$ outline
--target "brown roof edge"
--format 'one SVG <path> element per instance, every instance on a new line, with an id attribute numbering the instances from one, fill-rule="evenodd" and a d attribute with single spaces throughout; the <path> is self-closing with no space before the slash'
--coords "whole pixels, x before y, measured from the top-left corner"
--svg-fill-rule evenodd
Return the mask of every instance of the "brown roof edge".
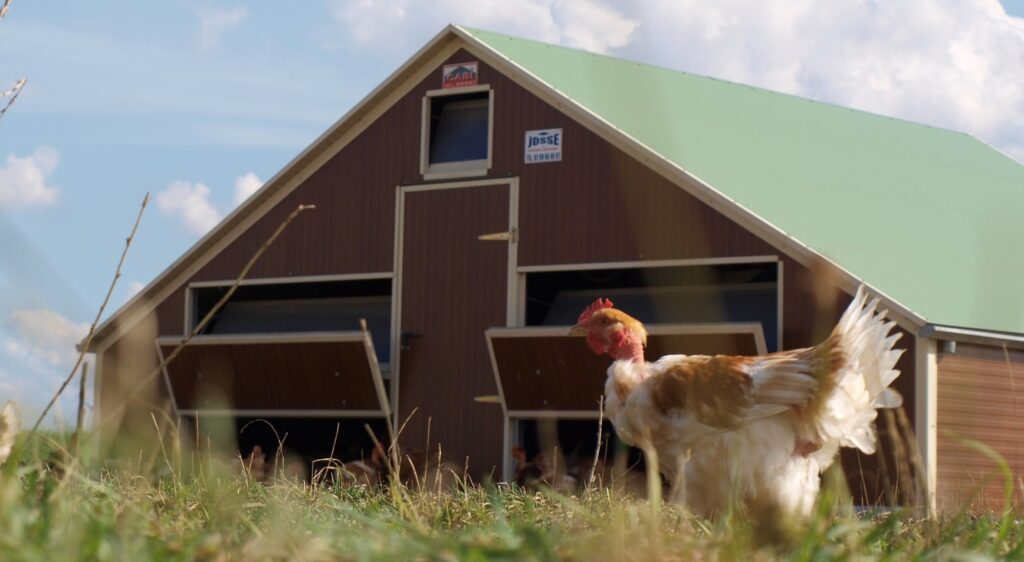
<path id="1" fill-rule="evenodd" d="M 175 281 L 194 261 L 207 253 L 224 238 L 233 234 L 238 225 L 250 215 L 258 210 L 288 181 L 301 173 L 336 140 L 361 121 L 363 117 L 389 94 L 392 86 L 403 81 L 415 71 L 419 62 L 430 57 L 454 41 L 463 40 L 455 31 L 455 27 L 449 24 L 373 90 L 271 178 L 256 192 L 227 216 L 146 286 L 100 324 L 86 349 L 87 338 L 80 341 L 75 347 L 92 353 L 101 348 L 116 330 L 120 319 L 147 307 L 146 313 L 156 307 L 155 296 Z M 261 214 L 268 212 L 271 208 L 265 208 Z"/>

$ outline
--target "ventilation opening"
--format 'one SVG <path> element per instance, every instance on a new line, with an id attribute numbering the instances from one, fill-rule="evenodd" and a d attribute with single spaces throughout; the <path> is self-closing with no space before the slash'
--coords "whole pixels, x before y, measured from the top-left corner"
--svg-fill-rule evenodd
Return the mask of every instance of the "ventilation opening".
<path id="1" fill-rule="evenodd" d="M 600 452 L 598 448 L 597 436 L 598 420 L 562 420 L 546 419 L 538 420 L 526 419 L 517 421 L 519 440 L 515 445 L 524 449 L 528 460 L 532 461 L 541 453 L 565 463 L 558 471 L 576 478 L 581 486 L 589 477 L 594 466 L 595 456 L 598 461 L 598 478 L 601 478 L 601 466 L 615 467 L 615 476 L 621 476 L 626 470 L 638 476 L 646 475 L 642 452 L 636 448 L 630 447 L 618 439 L 610 421 L 604 420 L 602 426 Z M 514 471 L 513 480 L 518 476 Z M 557 455 L 551 455 L 557 449 Z"/>
<path id="2" fill-rule="evenodd" d="M 587 270 L 532 273 L 527 275 L 526 325 L 533 326 L 574 324 L 580 312 L 598 297 L 610 298 L 617 307 L 647 324 L 747 322 L 761 322 L 769 351 L 776 351 L 778 341 L 778 265 L 774 263 Z"/>
<path id="3" fill-rule="evenodd" d="M 371 459 L 375 445 L 366 429 L 367 425 L 384 447 L 388 446 L 387 421 L 379 418 L 312 418 L 290 417 L 256 418 L 241 417 L 217 419 L 202 417 L 199 422 L 202 437 L 214 440 L 213 445 L 223 451 L 229 451 L 236 446 L 240 458 L 247 459 L 257 445 L 261 448 L 269 465 L 279 453 L 285 458 L 285 464 L 295 465 L 284 469 L 286 473 L 301 467 L 301 474 L 295 474 L 309 481 L 313 467 L 322 468 L 325 464 L 321 459 L 333 458 L 344 462 Z M 183 434 L 185 439 L 196 436 L 195 417 L 184 417 L 183 422 Z M 234 428 L 233 433 L 210 431 L 211 426 Z M 279 440 L 283 442 L 283 451 L 279 451 Z"/>
<path id="4" fill-rule="evenodd" d="M 351 331 L 360 330 L 359 319 L 366 319 L 382 370 L 390 362 L 391 306 L 391 279 L 374 279 L 372 280 L 242 285 L 205 327 L 201 334 L 208 335 Z M 228 291 L 229 286 L 193 287 L 193 325 L 199 322 Z"/>

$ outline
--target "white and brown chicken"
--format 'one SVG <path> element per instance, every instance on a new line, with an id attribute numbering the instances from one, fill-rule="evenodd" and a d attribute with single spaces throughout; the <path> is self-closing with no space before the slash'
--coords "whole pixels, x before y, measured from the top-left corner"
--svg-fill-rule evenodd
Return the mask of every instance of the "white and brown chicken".
<path id="1" fill-rule="evenodd" d="M 895 323 L 885 319 L 886 312 L 876 312 L 878 298 L 869 300 L 862 286 L 829 337 L 818 346 L 751 357 L 692 355 L 668 355 L 650 363 L 644 356 L 647 334 L 643 324 L 601 298 L 583 311 L 571 333 L 586 336 L 587 345 L 597 354 L 608 354 L 614 361 L 607 371 L 605 410 L 621 440 L 656 454 L 659 469 L 669 482 L 677 483 L 673 495 L 695 512 L 707 516 L 720 515 L 732 506 L 800 515 L 810 514 L 820 489 L 820 473 L 835 461 L 839 447 L 854 447 L 867 454 L 875 453 L 877 439 L 874 423 L 878 409 L 900 406 L 900 395 L 888 387 L 900 373 L 894 367 L 903 351 L 892 347 L 901 334 L 889 335 Z"/>

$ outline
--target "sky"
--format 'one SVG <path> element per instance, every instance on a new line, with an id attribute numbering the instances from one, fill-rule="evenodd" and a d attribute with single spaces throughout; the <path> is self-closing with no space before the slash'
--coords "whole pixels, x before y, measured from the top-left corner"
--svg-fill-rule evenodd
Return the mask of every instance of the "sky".
<path id="1" fill-rule="evenodd" d="M 16 103 L 0 120 L 0 401 L 18 399 L 28 419 L 37 414 L 75 362 L 74 344 L 85 334 L 108 288 L 125 240 L 145 193 L 154 195 L 105 317 L 153 279 L 241 201 L 286 164 L 449 22 L 527 37 L 748 84 L 969 133 L 1024 162 L 1024 0 L 772 0 L 434 0 L 324 0 L 293 3 L 189 0 L 61 2 L 14 0 L 0 26 L 0 93 L 23 77 L 29 78 Z M 68 392 L 50 423 L 63 424 L 74 416 L 75 392 Z"/>

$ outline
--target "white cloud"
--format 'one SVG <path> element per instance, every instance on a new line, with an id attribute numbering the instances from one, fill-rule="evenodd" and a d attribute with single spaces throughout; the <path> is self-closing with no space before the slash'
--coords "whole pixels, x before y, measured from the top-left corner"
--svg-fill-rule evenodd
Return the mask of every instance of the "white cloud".
<path id="1" fill-rule="evenodd" d="M 40 146 L 31 155 L 20 157 L 12 153 L 7 156 L 6 163 L 0 167 L 0 207 L 33 206 L 40 207 L 54 205 L 58 196 L 58 190 L 54 187 L 47 185 L 47 178 L 56 167 L 59 161 L 58 151 L 46 146 Z"/>
<path id="2" fill-rule="evenodd" d="M 88 333 L 88 323 L 76 323 L 49 309 L 16 309 L 0 326 L 0 353 L 0 403 L 11 398 L 19 402 L 25 420 L 34 421 L 65 379 L 78 357 L 75 347 Z M 61 427 L 68 420 L 74 423 L 77 399 L 77 382 L 65 391 L 44 423 L 46 427 Z M 88 353 L 83 360 L 92 375 L 95 371 L 95 356 Z M 86 388 L 86 404 L 92 404 L 92 387 L 90 383 Z"/>
<path id="3" fill-rule="evenodd" d="M 210 230 L 223 218 L 223 214 L 211 200 L 211 189 L 203 183 L 179 180 L 173 182 L 164 190 L 157 194 L 157 204 L 160 211 L 164 214 L 177 217 L 186 231 L 192 234 L 201 236 Z M 252 171 L 235 178 L 234 187 L 233 206 L 238 206 L 262 186 L 264 182 Z M 143 287 L 140 282 L 136 290 L 133 282 L 128 299 Z"/>
<path id="4" fill-rule="evenodd" d="M 182 225 L 189 233 L 201 236 L 214 227 L 221 219 L 222 215 L 214 206 L 210 200 L 210 188 L 201 183 L 193 183 L 179 180 L 171 183 L 165 190 L 158 193 L 157 198 L 158 207 L 161 212 L 168 215 L 175 216 L 180 220 Z"/>
<path id="5" fill-rule="evenodd" d="M 145 284 L 136 280 L 130 282 L 127 290 L 129 298 L 130 298 L 139 293 L 145 286 Z"/>
<path id="6" fill-rule="evenodd" d="M 499 0 L 440 0 L 430 3 L 407 0 L 334 0 L 331 5 L 332 17 L 342 24 L 351 40 L 363 47 L 406 49 L 435 33 L 450 22 L 479 27 L 600 52 L 627 44 L 640 23 L 597 0 L 525 0 L 518 2 Z"/>
<path id="7" fill-rule="evenodd" d="M 264 183 L 254 172 L 249 172 L 237 178 L 234 184 L 234 204 L 237 206 L 243 202 L 260 188 Z"/>
<path id="8" fill-rule="evenodd" d="M 647 0 L 637 4 L 633 15 L 642 21 L 643 33 L 619 54 L 670 67 L 759 86 L 847 106 L 971 133 L 1024 159 L 1024 71 L 1024 19 L 1008 16 L 997 0 L 951 0 L 944 2 L 879 2 L 875 0 L 837 0 L 824 4 L 802 0 L 757 1 L 753 0 Z"/>
<path id="9" fill-rule="evenodd" d="M 78 356 L 75 346 L 88 333 L 89 323 L 76 323 L 51 310 L 44 309 L 25 309 L 13 311 L 7 321 L 13 334 L 4 341 L 4 349 L 12 356 L 54 368 L 66 368 L 73 365 Z"/>
<path id="10" fill-rule="evenodd" d="M 562 41 L 568 45 L 600 53 L 626 45 L 632 38 L 634 32 L 640 25 L 639 21 L 625 17 L 620 13 L 594 0 L 561 0 L 553 3 L 552 12 L 561 29 Z"/>
<path id="11" fill-rule="evenodd" d="M 124 297 L 122 302 L 127 302 L 140 292 L 145 286 L 145 284 L 136 280 L 132 280 L 125 289 Z"/>
<path id="12" fill-rule="evenodd" d="M 229 29 L 237 27 L 248 14 L 246 8 L 239 6 L 229 9 L 221 9 L 208 6 L 203 6 L 197 11 L 198 27 L 196 38 L 199 48 L 208 49 L 216 46 L 224 32 Z"/>

